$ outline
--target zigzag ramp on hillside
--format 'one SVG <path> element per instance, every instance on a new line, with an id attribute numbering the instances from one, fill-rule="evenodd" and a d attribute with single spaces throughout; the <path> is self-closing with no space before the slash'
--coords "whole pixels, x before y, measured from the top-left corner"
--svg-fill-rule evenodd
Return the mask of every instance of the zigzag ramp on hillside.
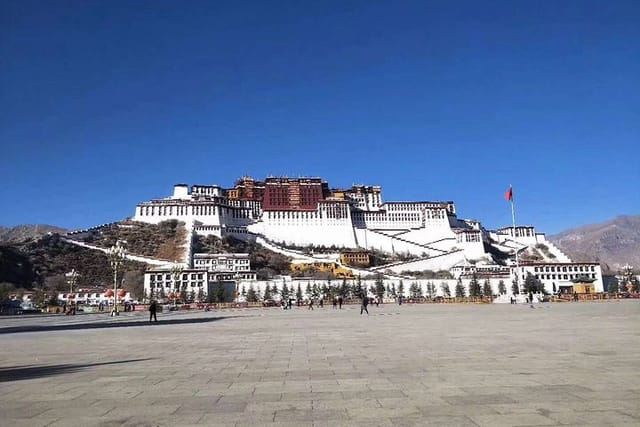
<path id="1" fill-rule="evenodd" d="M 137 255 L 129 254 L 127 253 L 125 257 L 129 260 L 135 261 L 152 265 L 161 266 L 165 266 L 169 264 L 173 262 L 169 260 L 162 260 L 155 258 L 148 257 Z M 92 245 L 63 237 L 61 237 L 62 240 L 68 243 L 79 246 L 89 249 L 96 250 L 100 251 L 106 254 L 109 254 L 109 249 L 104 248 Z"/>

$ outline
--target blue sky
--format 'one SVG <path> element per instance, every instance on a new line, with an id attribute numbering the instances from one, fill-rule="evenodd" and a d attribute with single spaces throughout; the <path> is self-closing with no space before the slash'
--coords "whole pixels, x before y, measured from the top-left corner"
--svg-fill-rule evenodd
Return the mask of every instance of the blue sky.
<path id="1" fill-rule="evenodd" d="M 385 200 L 455 200 L 461 217 L 479 219 L 488 229 L 511 224 L 511 212 L 502 194 L 513 183 L 518 223 L 532 224 L 548 234 L 640 210 L 640 1 L 495 1 L 491 2 L 367 1 L 356 2 L 254 1 L 3 1 L 0 6 L 0 226 L 39 222 L 75 229 L 132 216 L 136 202 L 170 195 L 174 183 L 231 185 L 241 175 L 323 176 L 334 188 L 359 183 L 382 185 Z"/>

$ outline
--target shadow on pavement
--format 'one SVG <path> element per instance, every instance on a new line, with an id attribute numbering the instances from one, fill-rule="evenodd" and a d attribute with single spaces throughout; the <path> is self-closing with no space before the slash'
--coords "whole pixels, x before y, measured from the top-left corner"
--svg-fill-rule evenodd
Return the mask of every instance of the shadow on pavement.
<path id="1" fill-rule="evenodd" d="M 222 317 L 193 318 L 187 319 L 162 319 L 157 322 L 151 323 L 145 319 L 121 321 L 116 320 L 85 323 L 56 324 L 54 325 L 31 325 L 13 326 L 0 328 L 0 335 L 5 334 L 28 332 L 42 332 L 71 330 L 94 329 L 120 328 L 125 327 L 150 327 L 166 325 L 194 324 L 203 323 L 208 323 L 229 318 L 235 316 L 226 316 Z"/>
<path id="2" fill-rule="evenodd" d="M 143 358 L 141 359 L 132 359 L 109 362 L 76 364 L 42 365 L 29 365 L 0 368 L 0 383 L 3 382 L 32 379 L 77 372 L 83 369 L 95 366 L 129 363 L 150 360 L 154 358 Z"/>

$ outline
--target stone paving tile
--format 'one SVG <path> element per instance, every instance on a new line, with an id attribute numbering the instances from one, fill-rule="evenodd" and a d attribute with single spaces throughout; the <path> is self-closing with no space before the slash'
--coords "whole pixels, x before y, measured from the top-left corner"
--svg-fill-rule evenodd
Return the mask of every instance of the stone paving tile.
<path id="1" fill-rule="evenodd" d="M 640 418 L 635 418 L 621 412 L 615 411 L 588 411 L 580 412 L 571 411 L 567 412 L 553 412 L 547 416 L 560 424 L 598 425 L 610 424 L 614 425 L 636 423 L 640 426 Z"/>
<path id="2" fill-rule="evenodd" d="M 482 427 L 502 427 L 511 426 L 515 427 L 520 426 L 535 426 L 558 425 L 556 421 L 547 417 L 537 414 L 524 413 L 522 414 L 496 415 L 470 415 L 469 418 L 479 426 Z"/>

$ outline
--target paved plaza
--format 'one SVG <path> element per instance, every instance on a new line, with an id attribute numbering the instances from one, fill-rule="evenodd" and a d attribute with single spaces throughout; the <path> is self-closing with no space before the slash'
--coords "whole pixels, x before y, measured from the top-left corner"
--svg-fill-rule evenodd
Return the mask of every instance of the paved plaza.
<path id="1" fill-rule="evenodd" d="M 289 312 L 274 308 L 159 313 L 159 322 L 150 326 L 147 313 L 124 313 L 116 319 L 105 315 L 0 317 L 0 426 L 276 426 L 428 426 L 606 426 L 640 425 L 640 301 L 622 301 L 540 304 L 531 309 L 528 305 L 460 305 L 440 304 L 369 307 L 370 316 L 360 316 L 359 306 L 348 306 L 342 310 L 295 308 Z"/>

